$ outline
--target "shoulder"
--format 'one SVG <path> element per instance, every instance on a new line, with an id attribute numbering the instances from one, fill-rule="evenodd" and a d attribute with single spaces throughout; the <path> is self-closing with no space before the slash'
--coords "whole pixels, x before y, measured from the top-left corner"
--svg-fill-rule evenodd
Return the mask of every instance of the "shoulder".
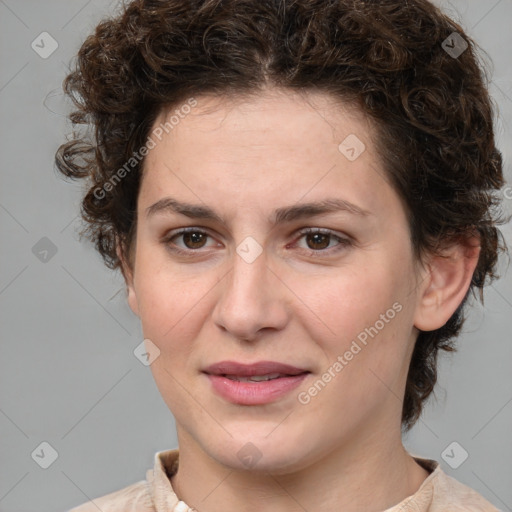
<path id="1" fill-rule="evenodd" d="M 434 460 L 418 457 L 414 457 L 418 463 L 430 472 L 429 476 L 423 483 L 417 492 L 403 503 L 412 504 L 416 510 L 424 512 L 500 512 L 493 504 L 486 500 L 483 496 L 473 489 L 445 473 L 438 462 Z"/>
<path id="2" fill-rule="evenodd" d="M 440 469 L 439 473 L 435 482 L 434 487 L 433 499 L 431 512 L 460 512 L 500 512 L 497 508 L 476 491 L 455 479 L 449 476 Z"/>
<path id="3" fill-rule="evenodd" d="M 173 490 L 169 478 L 177 469 L 180 452 L 176 449 L 157 452 L 154 456 L 154 468 L 146 470 L 146 478 L 119 490 L 87 502 L 66 512 L 154 512 L 164 510 L 173 510 L 179 500 Z"/>
<path id="4" fill-rule="evenodd" d="M 98 512 L 99 509 L 103 512 L 154 512 L 151 496 L 148 486 L 147 480 L 142 480 L 117 491 L 108 494 L 85 503 L 68 511 L 69 512 Z"/>

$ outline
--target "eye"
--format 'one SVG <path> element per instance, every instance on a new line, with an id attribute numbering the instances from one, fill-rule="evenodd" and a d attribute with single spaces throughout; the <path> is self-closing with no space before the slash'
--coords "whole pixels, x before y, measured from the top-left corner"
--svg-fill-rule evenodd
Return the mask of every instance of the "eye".
<path id="1" fill-rule="evenodd" d="M 296 246 L 311 256 L 323 256 L 340 251 L 353 244 L 350 238 L 340 236 L 331 230 L 318 228 L 307 228 L 299 232 L 300 236 L 297 240 L 305 239 L 306 247 L 302 247 L 296 242 L 290 246 L 292 247 Z M 164 237 L 162 241 L 170 251 L 177 254 L 190 256 L 201 252 L 200 249 L 207 249 L 211 247 L 218 247 L 220 244 L 214 241 L 210 246 L 207 245 L 208 239 L 213 237 L 207 232 L 199 228 L 191 227 L 171 232 Z M 176 243 L 181 239 L 182 245 Z"/>
<path id="2" fill-rule="evenodd" d="M 298 240 L 304 238 L 307 247 L 305 249 L 309 255 L 316 256 L 320 256 L 326 253 L 331 253 L 339 251 L 352 244 L 351 240 L 348 238 L 340 236 L 331 230 L 316 228 L 307 228 L 300 231 L 301 236 Z M 332 242 L 336 242 L 333 247 Z"/>
<path id="3" fill-rule="evenodd" d="M 163 241 L 171 251 L 180 254 L 190 254 L 197 250 L 205 248 L 208 238 L 211 238 L 208 233 L 200 229 L 193 227 L 170 233 L 164 237 Z M 173 241 L 181 239 L 183 243 L 183 247 L 178 245 Z"/>

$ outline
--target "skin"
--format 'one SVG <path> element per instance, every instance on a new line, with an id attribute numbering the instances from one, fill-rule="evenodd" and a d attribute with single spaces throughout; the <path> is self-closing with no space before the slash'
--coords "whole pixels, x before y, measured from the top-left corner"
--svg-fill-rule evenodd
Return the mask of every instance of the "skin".
<path id="1" fill-rule="evenodd" d="M 418 329 L 431 330 L 443 326 L 463 299 L 479 256 L 478 243 L 451 246 L 443 258 L 428 255 L 421 263 L 413 257 L 407 216 L 400 198 L 388 182 L 375 149 L 373 126 L 359 111 L 324 94 L 267 89 L 248 98 L 197 96 L 197 104 L 147 155 L 137 206 L 138 222 L 132 261 L 122 261 L 130 307 L 141 319 L 144 336 L 159 348 L 160 354 L 150 367 L 162 396 L 175 418 L 180 452 L 179 471 L 170 480 L 179 498 L 200 512 L 337 510 L 373 512 L 391 507 L 416 491 L 429 474 L 403 449 L 400 419 L 407 371 Z M 249 363 L 263 359 L 282 362 L 312 371 L 298 389 L 269 405 L 235 405 L 216 395 L 202 369 L 222 359 Z M 306 406 L 297 400 L 298 392 L 308 390 L 366 328 L 373 325 L 397 302 L 403 307 Z M 271 215 L 276 208 L 329 198 L 342 198 L 369 212 L 364 216 L 342 211 L 272 225 Z M 191 218 L 169 211 L 147 216 L 147 208 L 168 196 L 184 202 L 211 207 L 225 222 Z M 337 148 L 349 134 L 355 134 L 366 146 L 365 152 L 351 162 Z M 236 247 L 249 235 L 262 247 L 262 253 L 250 264 L 237 254 Z M 253 468 L 248 468 L 236 453 L 250 441 L 262 456 Z M 200 241 L 173 235 L 183 227 L 194 227 L 209 234 Z M 297 231 L 308 227 L 332 230 L 333 234 L 318 241 Z M 172 246 L 188 251 L 186 256 L 173 253 Z M 341 246 L 335 236 L 351 240 Z M 166 120 L 164 111 L 154 126 Z"/>

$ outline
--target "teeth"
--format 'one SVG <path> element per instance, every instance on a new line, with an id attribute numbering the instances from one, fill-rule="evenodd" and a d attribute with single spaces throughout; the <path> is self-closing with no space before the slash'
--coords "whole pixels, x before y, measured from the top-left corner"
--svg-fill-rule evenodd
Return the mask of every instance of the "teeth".
<path id="1" fill-rule="evenodd" d="M 285 376 L 285 375 L 278 373 L 274 373 L 272 374 L 262 375 L 256 376 L 258 375 L 247 377 L 243 376 L 225 375 L 228 379 L 233 380 L 247 382 L 251 381 L 256 382 L 265 381 L 274 379 Z"/>

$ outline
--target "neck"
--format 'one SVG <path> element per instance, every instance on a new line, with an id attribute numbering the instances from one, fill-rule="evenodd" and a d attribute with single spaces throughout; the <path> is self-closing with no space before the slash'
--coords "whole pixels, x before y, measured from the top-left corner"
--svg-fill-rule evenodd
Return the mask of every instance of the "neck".
<path id="1" fill-rule="evenodd" d="M 380 512 L 395 505 L 416 492 L 429 473 L 413 460 L 404 448 L 399 434 L 383 443 L 383 430 L 374 430 L 374 434 L 360 433 L 359 438 L 336 448 L 303 469 L 290 473 L 257 472 L 228 468 L 206 454 L 183 430 L 178 428 L 178 435 L 180 450 L 178 471 L 171 479 L 172 486 L 179 498 L 199 512 L 261 512 L 267 510 L 274 512 L 294 512 L 320 509 L 324 512 L 333 512 L 341 510 L 345 512 Z"/>

